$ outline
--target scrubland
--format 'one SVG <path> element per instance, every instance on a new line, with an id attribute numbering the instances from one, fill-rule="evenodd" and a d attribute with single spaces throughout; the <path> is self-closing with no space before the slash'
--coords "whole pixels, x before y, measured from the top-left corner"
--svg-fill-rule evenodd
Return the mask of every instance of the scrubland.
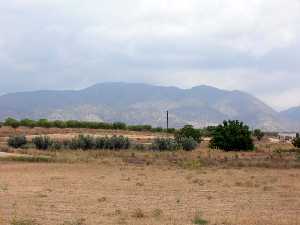
<path id="1" fill-rule="evenodd" d="M 201 224 L 224 225 L 300 225 L 300 152 L 289 143 L 273 143 L 266 138 L 262 142 L 257 142 L 255 152 L 226 152 L 209 149 L 206 140 L 195 150 L 188 152 L 183 151 L 163 152 L 140 150 L 125 150 L 113 151 L 109 150 L 79 151 L 62 150 L 56 151 L 40 151 L 32 148 L 20 149 L 11 149 L 5 143 L 9 136 L 16 133 L 25 134 L 29 139 L 37 135 L 46 134 L 54 138 L 71 138 L 80 133 L 102 136 L 109 135 L 124 135 L 138 143 L 148 143 L 156 137 L 170 136 L 170 134 L 159 133 L 81 129 L 12 128 L 2 127 L 0 131 L 0 151 L 9 152 L 9 155 L 0 156 L 0 224 L 17 225 L 67 225 L 121 224 L 134 225 L 140 224 L 151 225 L 184 225 Z"/>

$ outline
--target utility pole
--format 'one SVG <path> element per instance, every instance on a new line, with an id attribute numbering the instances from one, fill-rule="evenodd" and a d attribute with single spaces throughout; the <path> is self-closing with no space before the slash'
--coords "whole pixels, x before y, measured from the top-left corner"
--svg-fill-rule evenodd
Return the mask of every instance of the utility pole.
<path id="1" fill-rule="evenodd" d="M 167 112 L 167 132 L 168 134 L 169 124 L 169 111 L 165 111 Z"/>

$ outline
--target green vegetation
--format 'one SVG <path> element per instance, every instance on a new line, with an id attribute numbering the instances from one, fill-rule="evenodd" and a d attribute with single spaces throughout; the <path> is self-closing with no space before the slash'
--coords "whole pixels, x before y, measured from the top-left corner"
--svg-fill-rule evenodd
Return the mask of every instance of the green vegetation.
<path id="1" fill-rule="evenodd" d="M 36 146 L 37 149 L 42 150 L 46 150 L 52 146 L 53 142 L 48 136 L 39 136 L 37 137 L 36 137 L 32 139 L 32 143 Z"/>
<path id="2" fill-rule="evenodd" d="M 210 142 L 210 148 L 217 149 L 219 149 L 227 151 L 241 151 L 243 150 L 250 151 L 254 149 L 254 146 L 253 141 L 251 137 L 251 131 L 250 131 L 248 126 L 243 124 L 244 123 L 236 120 L 234 121 L 228 120 L 230 121 L 224 121 L 222 125 L 217 126 L 212 135 L 212 139 Z"/>
<path id="3" fill-rule="evenodd" d="M 257 138 L 258 142 L 259 140 L 260 142 L 265 135 L 264 132 L 263 132 L 259 129 L 255 129 L 253 132 L 253 136 Z"/>
<path id="4" fill-rule="evenodd" d="M 13 219 L 10 224 L 11 225 L 38 225 L 34 220 L 30 220 L 22 219 L 21 220 L 17 219 Z"/>
<path id="5" fill-rule="evenodd" d="M 198 145 L 197 141 L 196 141 L 191 137 L 185 137 L 181 139 L 181 143 L 179 144 L 183 147 L 181 148 L 186 151 L 190 151 L 196 149 L 197 145 Z"/>
<path id="6" fill-rule="evenodd" d="M 194 224 L 199 225 L 204 225 L 208 224 L 208 221 L 207 221 L 203 219 L 202 218 L 200 213 L 198 213 L 195 217 L 193 221 Z"/>
<path id="7" fill-rule="evenodd" d="M 8 141 L 7 139 L 8 146 L 15 148 L 19 148 L 25 146 L 27 144 L 27 140 L 25 136 L 23 135 L 18 135 L 14 136 L 9 137 Z"/>
<path id="8" fill-rule="evenodd" d="M 300 148 L 300 138 L 299 133 L 297 133 L 296 138 L 293 139 L 292 143 L 296 148 Z"/>
<path id="9" fill-rule="evenodd" d="M 15 128 L 22 126 L 26 127 L 35 128 L 33 127 L 55 128 L 78 128 L 101 129 L 123 130 L 136 131 L 141 131 L 158 132 L 162 132 L 175 133 L 176 129 L 172 128 L 168 129 L 169 130 L 159 127 L 154 128 L 150 125 L 128 125 L 124 123 L 120 122 L 109 123 L 101 122 L 95 122 L 83 121 L 73 120 L 63 121 L 59 120 L 51 121 L 46 119 L 42 119 L 35 121 L 36 120 L 27 119 L 17 120 L 13 118 L 8 118 L 4 121 L 3 125 L 8 126 Z"/>
<path id="10" fill-rule="evenodd" d="M 13 118 L 10 118 L 10 117 L 6 119 L 4 123 L 5 126 L 10 126 L 14 128 L 16 128 L 20 126 L 20 122 L 17 120 Z"/>
<path id="11" fill-rule="evenodd" d="M 193 138 L 197 143 L 201 143 L 201 131 L 200 129 L 196 129 L 191 125 L 187 125 L 182 128 L 183 129 L 178 130 L 175 134 L 175 139 L 178 143 L 182 143 L 182 140 L 186 138 Z"/>
<path id="12" fill-rule="evenodd" d="M 153 142 L 151 146 L 152 151 L 153 150 L 162 151 L 174 151 L 179 149 L 180 147 L 180 146 L 174 139 L 168 138 L 156 138 Z"/>

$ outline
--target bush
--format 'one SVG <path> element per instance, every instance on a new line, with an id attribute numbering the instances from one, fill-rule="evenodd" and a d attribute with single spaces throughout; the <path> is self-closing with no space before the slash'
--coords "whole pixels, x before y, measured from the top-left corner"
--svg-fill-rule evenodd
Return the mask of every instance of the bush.
<path id="1" fill-rule="evenodd" d="M 52 148 L 53 142 L 50 138 L 51 137 L 45 136 L 39 136 L 37 137 L 36 137 L 32 139 L 32 143 L 34 144 L 37 149 L 42 150 L 46 150 L 50 148 L 51 146 Z"/>
<path id="2" fill-rule="evenodd" d="M 127 137 L 121 136 L 113 136 L 105 141 L 108 141 L 106 142 L 106 146 L 104 146 L 108 149 L 129 149 L 130 145 L 129 139 Z"/>
<path id="3" fill-rule="evenodd" d="M 253 141 L 251 137 L 251 131 L 249 131 L 249 127 L 243 124 L 243 122 L 236 121 L 238 120 L 232 121 L 228 120 L 230 121 L 224 121 L 222 125 L 217 126 L 212 135 L 212 139 L 210 142 L 210 148 L 217 149 L 221 149 L 227 151 L 239 151 L 244 150 L 248 151 L 254 149 L 254 146 Z"/>
<path id="4" fill-rule="evenodd" d="M 25 136 L 23 135 L 15 135 L 17 136 L 13 136 L 9 137 L 8 141 L 7 142 L 9 146 L 15 148 L 19 148 L 25 146 L 27 144 L 27 140 Z"/>
<path id="5" fill-rule="evenodd" d="M 58 141 L 52 141 L 51 147 L 50 148 L 54 150 L 59 150 L 63 148 L 64 146 L 64 144 Z"/>
<path id="6" fill-rule="evenodd" d="M 181 139 L 181 143 L 180 143 L 183 149 L 183 150 L 188 151 L 190 151 L 196 149 L 197 145 L 198 145 L 197 141 L 196 141 L 191 137 L 185 137 Z"/>
<path id="7" fill-rule="evenodd" d="M 95 141 L 93 137 L 89 135 L 79 135 L 78 137 L 72 138 L 69 144 L 69 148 L 72 149 L 76 150 L 77 149 L 85 150 L 92 149 L 95 147 Z"/>
<path id="8" fill-rule="evenodd" d="M 80 149 L 84 150 L 95 149 L 109 149 L 113 150 L 120 149 L 129 149 L 130 145 L 130 141 L 127 137 L 119 136 L 112 136 L 111 138 L 105 137 L 99 137 L 95 138 L 92 136 L 86 135 L 78 135 L 80 136 L 74 138 L 70 141 L 69 142 L 65 141 L 64 145 L 71 149 L 75 149 L 73 150 Z"/>
<path id="9" fill-rule="evenodd" d="M 296 148 L 300 148 L 300 138 L 299 133 L 297 133 L 296 138 L 293 139 L 292 143 Z"/>
<path id="10" fill-rule="evenodd" d="M 175 133 L 175 139 L 178 143 L 182 143 L 183 139 L 189 138 L 193 138 L 197 143 L 201 143 L 201 131 L 199 129 L 195 129 L 192 125 L 187 125 Z"/>
<path id="11" fill-rule="evenodd" d="M 260 129 L 255 129 L 253 132 L 253 136 L 255 136 L 259 142 L 260 141 L 261 141 L 265 134 L 264 135 L 264 131 L 263 133 Z"/>
<path id="12" fill-rule="evenodd" d="M 179 149 L 179 145 L 178 144 L 175 140 L 168 138 L 155 138 L 153 142 L 151 148 L 152 150 L 165 151 L 174 151 Z"/>

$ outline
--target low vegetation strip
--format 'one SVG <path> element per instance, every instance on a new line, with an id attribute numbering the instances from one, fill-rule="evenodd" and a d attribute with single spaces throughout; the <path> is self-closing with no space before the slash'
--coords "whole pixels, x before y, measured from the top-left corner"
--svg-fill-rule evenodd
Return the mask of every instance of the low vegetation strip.
<path id="1" fill-rule="evenodd" d="M 166 129 L 159 127 L 153 127 L 150 125 L 127 125 L 126 123 L 120 122 L 109 123 L 103 122 L 94 122 L 86 121 L 70 120 L 66 121 L 58 120 L 52 121 L 45 119 L 36 120 L 26 119 L 19 120 L 12 118 L 7 118 L 2 125 L 6 126 L 10 126 L 16 128 L 21 126 L 33 128 L 35 127 L 52 128 L 86 128 L 95 129 L 118 130 L 139 131 L 162 132 L 173 133 L 177 130 L 173 128 Z"/>

